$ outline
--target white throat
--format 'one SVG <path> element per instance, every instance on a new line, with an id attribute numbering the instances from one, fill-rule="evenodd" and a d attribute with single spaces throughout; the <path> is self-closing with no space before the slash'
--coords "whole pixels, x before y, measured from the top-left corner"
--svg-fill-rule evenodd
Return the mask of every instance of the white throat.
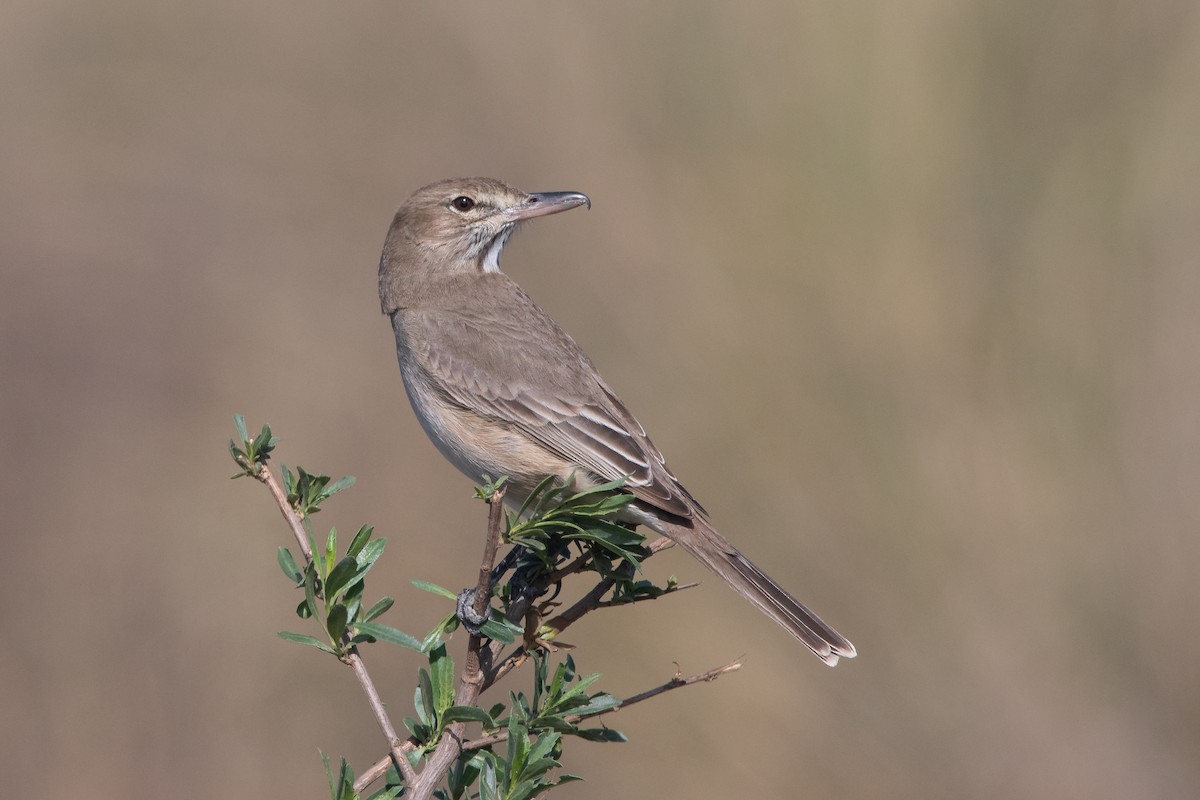
<path id="1" fill-rule="evenodd" d="M 502 230 L 492 241 L 489 246 L 482 263 L 482 268 L 484 272 L 500 272 L 499 260 L 501 252 L 514 230 L 515 226 L 511 225 L 507 225 Z"/>

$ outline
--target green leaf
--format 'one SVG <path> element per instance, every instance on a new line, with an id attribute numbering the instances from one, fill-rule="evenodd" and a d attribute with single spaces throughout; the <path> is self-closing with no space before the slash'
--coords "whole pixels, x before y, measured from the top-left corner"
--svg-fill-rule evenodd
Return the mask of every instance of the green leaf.
<path id="1" fill-rule="evenodd" d="M 377 561 L 384 551 L 387 543 L 386 538 L 379 538 L 366 543 L 363 547 L 355 556 L 364 573 Z"/>
<path id="2" fill-rule="evenodd" d="M 532 505 L 538 503 L 547 493 L 551 491 L 550 487 L 558 479 L 553 475 L 549 475 L 539 483 L 525 500 L 514 516 L 519 519 L 525 515 Z"/>
<path id="3" fill-rule="evenodd" d="M 352 581 L 359 569 L 359 564 L 353 556 L 346 556 L 336 563 L 325 579 L 325 593 L 327 601 L 335 599 L 346 586 Z"/>
<path id="4" fill-rule="evenodd" d="M 480 800 L 500 800 L 497 771 L 500 763 L 494 756 L 488 757 L 492 754 L 485 754 L 485 759 L 481 768 L 480 779 Z"/>
<path id="5" fill-rule="evenodd" d="M 561 696 L 566 679 L 567 665 L 560 663 L 556 668 L 554 676 L 548 689 L 548 692 L 552 702 L 558 700 Z M 538 705 L 536 701 L 537 695 L 535 691 L 535 708 Z"/>
<path id="6" fill-rule="evenodd" d="M 359 612 L 361 608 L 364 584 L 361 580 L 350 582 L 341 596 L 341 602 L 346 606 L 348 614 L 348 622 L 351 623 L 357 621 Z"/>
<path id="7" fill-rule="evenodd" d="M 420 668 L 418 674 L 418 686 L 415 692 L 414 699 L 415 708 L 421 720 L 432 728 L 436 727 L 437 711 L 434 702 L 434 693 L 431 676 L 427 670 Z"/>
<path id="8" fill-rule="evenodd" d="M 483 480 L 482 486 L 477 486 L 474 492 L 474 498 L 481 500 L 488 501 L 507 483 L 508 479 L 505 475 L 493 481 L 489 475 L 485 473 L 481 476 Z"/>
<path id="9" fill-rule="evenodd" d="M 430 675 L 433 692 L 434 709 L 439 718 L 442 712 L 453 704 L 454 696 L 454 665 L 443 643 L 429 652 L 430 668 Z"/>
<path id="10" fill-rule="evenodd" d="M 545 728 L 565 734 L 578 734 L 580 720 L 575 719 L 576 712 L 574 708 L 567 708 L 556 714 L 544 714 L 531 723 L 531 727 L 538 729 Z"/>
<path id="11" fill-rule="evenodd" d="M 531 779 L 525 779 L 517 782 L 515 786 L 511 787 L 506 794 L 506 800 L 529 800 L 539 787 L 536 781 Z"/>
<path id="12" fill-rule="evenodd" d="M 326 582 L 326 591 L 328 596 L 334 599 L 343 595 L 361 594 L 363 590 L 363 580 L 382 551 L 385 540 L 377 540 L 368 545 L 357 557 L 345 556 L 334 568 Z M 373 547 L 378 543 L 380 547 Z"/>
<path id="13" fill-rule="evenodd" d="M 337 652 L 328 644 L 319 640 L 315 637 L 307 635 L 282 631 L 277 633 L 279 638 L 305 645 L 311 646 L 336 656 Z"/>
<path id="14" fill-rule="evenodd" d="M 491 639 L 506 644 L 511 644 L 524 632 L 522 627 L 511 622 L 501 615 L 499 611 L 493 609 L 492 614 L 488 620 L 481 628 L 482 634 Z"/>
<path id="15" fill-rule="evenodd" d="M 466 791 L 478 778 L 480 770 L 484 762 L 482 754 L 477 753 L 461 754 L 451 766 L 447 776 L 451 800 L 461 800 Z"/>
<path id="16" fill-rule="evenodd" d="M 289 549 L 282 546 L 278 548 L 277 556 L 277 560 L 284 574 L 298 586 L 303 582 L 303 574 L 297 565 Z"/>
<path id="17" fill-rule="evenodd" d="M 324 494 L 325 499 L 333 495 L 352 487 L 356 482 L 355 476 L 345 476 L 326 487 Z"/>
<path id="18" fill-rule="evenodd" d="M 326 628 L 331 640 L 335 642 L 340 641 L 342 636 L 346 631 L 348 616 L 348 610 L 346 606 L 340 603 L 335 603 L 330 609 L 327 617 Z"/>
<path id="19" fill-rule="evenodd" d="M 422 743 L 429 742 L 432 737 L 432 732 L 430 727 L 408 716 L 404 716 L 403 722 L 406 727 L 415 738 Z M 419 709 L 420 704 L 416 705 Z"/>
<path id="20" fill-rule="evenodd" d="M 240 443 L 244 444 L 248 443 L 249 438 L 244 416 L 240 414 L 235 414 L 233 417 L 238 434 Z"/>
<path id="21" fill-rule="evenodd" d="M 509 717 L 506 761 L 508 765 L 510 776 L 519 775 L 525 763 L 529 747 L 527 729 L 522 719 L 515 713 Z"/>
<path id="22" fill-rule="evenodd" d="M 572 685 L 564 692 L 560 696 L 552 697 L 546 707 L 560 713 L 565 710 L 572 709 L 580 705 L 586 704 L 587 699 L 584 695 L 585 690 L 602 676 L 597 673 L 581 679 Z"/>
<path id="23" fill-rule="evenodd" d="M 540 730 L 551 730 L 563 734 L 574 734 L 578 733 L 578 726 L 558 716 L 548 715 L 550 716 L 540 716 L 536 721 L 535 727 Z"/>
<path id="24" fill-rule="evenodd" d="M 394 603 L 394 599 L 390 597 L 384 597 L 373 605 L 366 613 L 363 618 L 363 622 L 369 622 L 381 615 L 391 608 Z"/>
<path id="25" fill-rule="evenodd" d="M 393 800 L 401 794 L 405 788 L 403 785 L 387 786 L 370 795 L 366 800 Z"/>
<path id="26" fill-rule="evenodd" d="M 334 800 L 357 800 L 357 795 L 354 791 L 354 772 L 352 767 L 342 757 L 338 778 L 338 782 L 340 790 L 334 793 Z"/>
<path id="27" fill-rule="evenodd" d="M 571 501 L 575 501 L 599 495 L 605 495 L 621 489 L 626 485 L 629 475 L 621 478 L 605 483 L 594 486 L 579 492 L 568 499 Z M 633 500 L 632 495 L 628 499 Z"/>
<path id="28" fill-rule="evenodd" d="M 234 420 L 238 436 L 237 440 L 229 439 L 228 448 L 231 456 L 241 469 L 233 478 L 252 476 L 258 475 L 262 465 L 268 461 L 278 439 L 271 434 L 269 426 L 263 425 L 261 434 L 252 438 L 248 433 L 243 415 L 234 415 Z"/>
<path id="29" fill-rule="evenodd" d="M 370 540 L 373 532 L 373 527 L 365 525 L 363 525 L 356 534 L 351 543 L 347 551 L 347 555 L 355 557 Z"/>
<path id="30" fill-rule="evenodd" d="M 438 585 L 422 580 L 411 580 L 413 586 L 421 590 L 444 597 L 451 600 L 457 601 L 458 595 L 453 592 Z"/>
<path id="31" fill-rule="evenodd" d="M 590 542 L 623 559 L 636 565 L 640 563 L 641 554 L 637 550 L 645 539 L 639 535 L 630 536 L 630 531 L 622 526 L 602 520 L 591 520 L 589 529 L 573 526 L 573 531 L 564 534 L 564 539 Z"/>
<path id="32" fill-rule="evenodd" d="M 411 635 L 392 627 L 376 623 L 366 622 L 360 622 L 353 625 L 354 633 L 368 636 L 376 640 L 405 647 L 420 652 L 421 648 L 421 642 Z"/>
<path id="33" fill-rule="evenodd" d="M 322 577 L 327 580 L 336 562 L 337 538 L 336 528 L 331 528 L 327 537 L 324 556 L 324 564 L 322 572 Z"/>
<path id="34" fill-rule="evenodd" d="M 601 673 L 594 673 L 578 679 L 565 696 L 573 695 L 581 693 L 587 688 L 594 683 L 601 677 Z"/>
<path id="35" fill-rule="evenodd" d="M 594 729 L 581 729 L 575 735 L 586 740 L 596 742 L 613 742 L 622 743 L 628 741 L 626 736 L 620 732 L 616 730 L 608 728 L 598 728 Z"/>
<path id="36" fill-rule="evenodd" d="M 559 765 L 557 761 L 551 758 L 535 759 L 531 754 L 522 773 L 523 777 L 527 780 L 533 780 L 539 778 L 550 770 Z M 549 734 L 556 737 L 559 734 Z"/>
<path id="37" fill-rule="evenodd" d="M 310 616 L 319 618 L 320 610 L 318 604 L 316 593 L 316 584 L 317 578 L 313 565 L 309 565 L 305 573 L 305 601 L 309 611 Z"/>
<path id="38" fill-rule="evenodd" d="M 546 689 L 546 682 L 549 661 L 545 652 L 541 650 L 533 651 L 534 670 L 533 693 L 531 704 L 536 713 L 541 709 L 541 700 L 543 691 Z"/>
<path id="39" fill-rule="evenodd" d="M 337 798 L 338 784 L 330 765 L 330 759 L 328 755 L 318 748 L 318 751 L 322 759 L 327 777 L 328 784 L 331 797 Z"/>
<path id="40" fill-rule="evenodd" d="M 425 636 L 421 643 L 421 652 L 427 653 L 439 644 L 442 640 L 442 636 L 458 628 L 459 620 L 455 614 L 451 613 L 446 617 Z"/>
<path id="41" fill-rule="evenodd" d="M 555 746 L 562 738 L 556 734 L 545 734 L 539 736 L 536 742 L 531 750 L 529 756 L 530 761 L 539 761 L 548 757 Z"/>
<path id="42" fill-rule="evenodd" d="M 495 729 L 496 723 L 492 716 L 481 708 L 470 706 L 451 705 L 444 709 L 441 716 L 442 726 L 454 722 L 477 722 L 482 724 L 485 729 Z"/>
<path id="43" fill-rule="evenodd" d="M 600 693 L 590 699 L 586 705 L 574 708 L 573 713 L 585 716 L 593 716 L 597 714 L 612 710 L 620 706 L 622 701 L 618 698 L 610 694 L 604 693 Z"/>

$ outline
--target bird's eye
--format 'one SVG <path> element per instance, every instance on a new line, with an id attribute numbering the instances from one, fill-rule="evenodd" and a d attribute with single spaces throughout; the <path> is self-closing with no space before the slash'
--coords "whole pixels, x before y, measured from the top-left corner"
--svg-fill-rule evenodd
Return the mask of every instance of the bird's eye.
<path id="1" fill-rule="evenodd" d="M 473 199 L 467 196 L 458 196 L 452 200 L 452 207 L 459 211 L 468 211 L 475 207 L 476 203 Z"/>

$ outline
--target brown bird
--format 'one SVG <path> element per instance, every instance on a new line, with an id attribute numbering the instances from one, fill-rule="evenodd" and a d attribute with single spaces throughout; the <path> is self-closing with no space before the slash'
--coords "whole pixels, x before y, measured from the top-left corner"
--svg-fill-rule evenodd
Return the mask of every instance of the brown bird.
<path id="1" fill-rule="evenodd" d="M 499 267 L 501 251 L 520 222 L 590 204 L 588 196 L 577 192 L 524 193 L 492 178 L 445 179 L 419 189 L 396 213 L 382 251 L 378 280 L 382 311 L 391 318 L 405 390 L 421 425 L 443 455 L 470 478 L 508 476 L 509 499 L 521 501 L 546 477 L 553 475 L 584 488 L 626 477 L 625 489 L 636 498 L 628 508 L 631 521 L 648 526 L 673 540 L 830 665 L 856 655 L 855 647 L 748 560 L 709 524 L 704 509 L 679 482 L 646 432 L 603 379 L 582 349 Z"/>

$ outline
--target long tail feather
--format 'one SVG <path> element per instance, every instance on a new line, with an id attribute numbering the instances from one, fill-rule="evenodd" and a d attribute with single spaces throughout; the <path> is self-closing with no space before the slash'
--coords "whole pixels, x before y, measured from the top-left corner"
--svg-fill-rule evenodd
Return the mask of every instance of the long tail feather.
<path id="1" fill-rule="evenodd" d="M 691 527 L 664 522 L 659 526 L 664 534 L 680 545 L 699 561 L 726 581 L 731 587 L 809 648 L 828 665 L 835 666 L 840 657 L 852 658 L 857 654 L 853 644 L 818 617 L 743 555 L 701 518 L 694 518 Z"/>

